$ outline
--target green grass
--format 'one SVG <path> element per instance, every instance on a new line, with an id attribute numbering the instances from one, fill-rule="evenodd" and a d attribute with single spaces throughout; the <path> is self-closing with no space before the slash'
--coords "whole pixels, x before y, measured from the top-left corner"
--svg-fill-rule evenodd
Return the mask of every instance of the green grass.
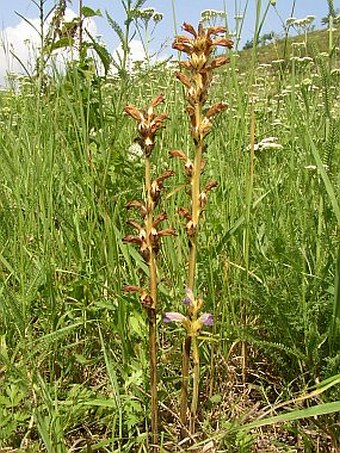
<path id="1" fill-rule="evenodd" d="M 124 283 L 144 285 L 148 269 L 135 249 L 121 242 L 127 232 L 125 202 L 140 197 L 143 171 L 140 161 L 129 159 L 128 149 L 136 135 L 134 125 L 121 113 L 128 102 L 144 107 L 159 91 L 166 94 L 165 110 L 171 119 L 158 140 L 154 164 L 157 169 L 175 168 L 176 177 L 167 183 L 169 197 L 162 199 L 169 216 L 169 224 L 183 231 L 176 210 L 186 199 L 183 190 L 172 192 L 183 180 L 180 164 L 167 158 L 168 149 L 187 149 L 191 146 L 181 90 L 171 70 L 163 66 L 135 74 L 123 84 L 119 79 L 103 79 L 77 70 L 76 65 L 65 75 L 52 78 L 41 97 L 34 82 L 24 81 L 20 90 L 0 93 L 0 297 L 0 450 L 57 452 L 76 451 L 119 452 L 148 451 L 149 409 L 148 365 L 145 318 L 137 297 L 120 292 Z M 303 410 L 290 418 L 279 410 L 267 424 L 276 423 L 276 432 L 256 421 L 267 408 L 304 394 L 311 387 L 338 374 L 340 365 L 339 340 L 339 239 L 340 159 L 339 74 L 332 70 L 338 63 L 338 53 L 331 62 L 318 54 L 324 32 L 316 32 L 312 63 L 295 62 L 279 71 L 258 65 L 253 68 L 254 86 L 249 90 L 252 74 L 241 67 L 249 60 L 245 52 L 231 58 L 231 63 L 216 76 L 212 97 L 228 103 L 230 109 L 218 118 L 209 139 L 206 178 L 219 180 L 218 189 L 210 196 L 201 233 L 198 271 L 199 293 L 205 298 L 205 310 L 215 314 L 216 324 L 202 348 L 201 418 L 197 442 L 215 441 L 220 451 L 266 451 L 264 444 L 276 451 L 292 451 L 295 446 L 314 452 L 318 441 L 325 451 L 339 444 L 339 383 L 301 403 L 293 402 L 287 407 Z M 183 333 L 177 328 L 160 325 L 160 384 L 162 451 L 188 451 L 178 445 L 176 430 Z M 184 234 L 164 242 L 160 259 L 162 311 L 179 309 L 183 295 L 187 243 Z M 254 180 L 250 188 L 250 104 L 254 100 L 256 142 L 274 136 L 282 147 L 255 150 Z M 248 344 L 247 385 L 241 386 L 241 342 Z M 259 61 L 269 63 L 274 56 L 273 47 L 259 50 Z M 241 429 L 245 421 L 254 421 L 250 434 Z M 295 445 L 289 445 L 288 434 L 295 437 Z M 296 419 L 317 414 L 319 418 Z"/>

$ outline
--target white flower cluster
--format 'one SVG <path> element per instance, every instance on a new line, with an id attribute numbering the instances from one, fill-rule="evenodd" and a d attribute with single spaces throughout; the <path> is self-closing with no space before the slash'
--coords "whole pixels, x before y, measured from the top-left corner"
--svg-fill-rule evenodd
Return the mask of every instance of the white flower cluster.
<path id="1" fill-rule="evenodd" d="M 313 15 L 309 15 L 304 18 L 298 19 L 297 19 L 294 17 L 290 17 L 286 19 L 285 23 L 286 27 L 290 27 L 291 26 L 303 28 L 308 28 L 316 18 L 317 17 Z"/>
<path id="2" fill-rule="evenodd" d="M 254 151 L 260 151 L 266 149 L 281 149 L 284 147 L 280 144 L 276 142 L 278 142 L 278 138 L 276 137 L 265 137 L 267 138 L 263 138 L 260 142 L 255 144 L 254 147 Z M 249 150 L 250 150 L 250 145 L 246 148 Z"/>
<path id="3" fill-rule="evenodd" d="M 311 164 L 304 167 L 304 168 L 309 171 L 316 172 L 314 171 L 319 171 L 319 168 L 315 165 Z M 328 171 L 329 170 L 329 166 L 325 164 L 322 165 L 322 166 L 325 171 Z"/>

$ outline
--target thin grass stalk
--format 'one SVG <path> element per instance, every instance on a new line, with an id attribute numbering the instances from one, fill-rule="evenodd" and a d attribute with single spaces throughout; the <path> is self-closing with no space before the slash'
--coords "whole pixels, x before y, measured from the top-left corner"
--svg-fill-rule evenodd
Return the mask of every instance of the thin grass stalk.
<path id="1" fill-rule="evenodd" d="M 246 281 L 248 281 L 250 264 L 249 261 L 250 235 L 251 210 L 252 204 L 254 180 L 254 170 L 255 156 L 254 152 L 255 146 L 255 123 L 254 102 L 251 94 L 250 113 L 250 141 L 251 139 L 250 148 L 249 177 L 247 185 L 246 202 L 246 225 L 244 235 L 244 240 L 243 249 L 245 264 L 245 275 Z M 246 383 L 247 371 L 247 345 L 245 340 L 243 339 L 241 343 L 242 371 L 242 379 L 244 385 Z M 243 327 L 246 327 L 248 322 L 248 306 L 245 305 L 242 310 L 242 323 Z"/>
<path id="2" fill-rule="evenodd" d="M 84 59 L 83 58 L 83 0 L 79 0 L 79 52 L 80 60 Z"/>

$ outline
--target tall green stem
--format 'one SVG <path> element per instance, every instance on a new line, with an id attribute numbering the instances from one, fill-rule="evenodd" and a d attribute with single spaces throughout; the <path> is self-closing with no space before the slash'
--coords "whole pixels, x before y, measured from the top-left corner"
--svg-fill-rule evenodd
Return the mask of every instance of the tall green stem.
<path id="1" fill-rule="evenodd" d="M 83 51 L 82 53 L 83 47 L 83 5 L 83 0 L 79 0 L 79 57 L 81 62 L 83 57 Z"/>

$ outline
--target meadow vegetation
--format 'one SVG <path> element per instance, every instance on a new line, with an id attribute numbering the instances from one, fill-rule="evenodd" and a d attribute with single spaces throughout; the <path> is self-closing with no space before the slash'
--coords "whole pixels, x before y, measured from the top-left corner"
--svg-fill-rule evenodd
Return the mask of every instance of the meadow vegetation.
<path id="1" fill-rule="evenodd" d="M 0 91 L 0 452 L 73 452 L 337 452 L 340 447 L 340 83 L 339 24 L 334 31 L 317 31 L 264 47 L 238 52 L 227 48 L 228 64 L 214 68 L 207 105 L 224 104 L 205 138 L 203 186 L 211 180 L 217 183 L 201 210 L 194 282 L 187 274 L 190 262 L 188 223 L 191 214 L 177 209 L 190 205 L 191 170 L 183 172 L 183 161 L 194 155 L 199 140 L 194 136 L 192 112 L 186 108 L 188 97 L 176 77 L 178 61 L 141 64 L 136 72 L 127 70 L 128 44 L 115 74 L 96 72 L 99 59 L 106 66 L 108 55 L 91 41 L 97 58 L 85 53 L 67 65 L 65 72 L 46 72 L 41 54 L 36 75 L 12 77 L 12 86 Z M 126 239 L 137 220 L 126 207 L 133 200 L 148 200 L 152 180 L 145 180 L 145 155 L 152 176 L 167 175 L 157 209 L 166 211 L 166 228 L 175 228 L 157 244 L 157 311 L 152 316 L 136 294 L 123 288 L 146 288 L 151 277 L 150 259 Z M 204 299 L 204 311 L 215 319 L 194 337 L 199 353 L 199 369 L 189 366 L 188 383 L 194 386 L 194 429 L 187 428 L 180 405 L 183 343 L 188 333 L 177 324 L 163 324 L 164 313 L 184 313 L 182 299 Z M 158 129 L 151 155 L 147 155 L 131 118 L 131 105 L 147 110 L 151 102 L 156 110 L 169 116 Z M 150 398 L 150 352 L 155 355 L 157 370 L 157 436 L 150 436 L 156 401 Z M 156 338 L 155 349 L 150 349 L 150 318 Z M 259 7 L 257 23 L 265 19 Z M 138 124 L 143 119 L 132 112 Z"/>

